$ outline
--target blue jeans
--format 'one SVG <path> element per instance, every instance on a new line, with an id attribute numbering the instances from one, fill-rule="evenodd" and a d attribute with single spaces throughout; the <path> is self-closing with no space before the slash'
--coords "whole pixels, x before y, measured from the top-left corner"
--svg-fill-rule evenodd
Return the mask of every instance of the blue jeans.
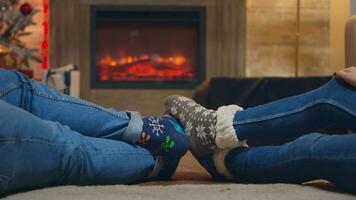
<path id="1" fill-rule="evenodd" d="M 271 143 L 277 143 L 281 141 L 288 141 L 280 145 L 270 145 L 247 148 L 238 148 L 231 151 L 225 159 L 225 165 L 236 178 L 244 181 L 256 183 L 298 183 L 318 179 L 325 179 L 345 190 L 356 193 L 356 134 L 344 134 L 340 132 L 324 134 L 317 132 L 334 124 L 341 128 L 346 128 L 354 132 L 356 131 L 356 89 L 338 79 L 332 79 L 325 85 L 315 90 L 299 95 L 241 111 L 236 113 L 233 124 L 237 135 L 240 140 L 246 140 Z"/>
<path id="2" fill-rule="evenodd" d="M 136 112 L 120 112 L 113 109 L 107 109 L 85 101 L 65 95 L 50 89 L 43 85 L 26 77 L 18 72 L 0 70 L 0 185 L 0 196 L 5 193 L 47 186 L 70 184 L 81 185 L 131 183 L 143 180 L 151 173 L 156 164 L 156 159 L 148 150 L 131 144 L 136 143 L 142 128 L 142 119 Z"/>

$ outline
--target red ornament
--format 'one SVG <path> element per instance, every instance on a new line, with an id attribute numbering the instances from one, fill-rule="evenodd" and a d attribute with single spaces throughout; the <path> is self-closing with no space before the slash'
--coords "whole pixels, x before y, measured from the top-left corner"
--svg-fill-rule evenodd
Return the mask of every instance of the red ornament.
<path id="1" fill-rule="evenodd" d="M 28 3 L 23 3 L 20 8 L 21 13 L 26 16 L 32 13 L 33 9 L 32 6 Z"/>

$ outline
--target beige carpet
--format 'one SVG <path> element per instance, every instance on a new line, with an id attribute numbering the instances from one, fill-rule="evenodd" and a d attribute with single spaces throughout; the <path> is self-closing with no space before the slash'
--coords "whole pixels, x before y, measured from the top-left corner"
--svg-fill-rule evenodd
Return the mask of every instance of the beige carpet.
<path id="1" fill-rule="evenodd" d="M 115 200 L 119 199 L 126 200 L 186 200 L 190 199 L 199 200 L 229 200 L 233 199 L 240 200 L 322 200 L 356 200 L 356 196 L 336 192 L 309 186 L 279 184 L 263 185 L 248 185 L 232 184 L 224 185 L 220 184 L 214 185 L 189 185 L 149 186 L 122 186 L 124 185 L 110 186 L 80 187 L 72 186 L 58 187 L 17 194 L 15 195 L 6 197 L 5 200 L 73 200 Z"/>
<path id="2" fill-rule="evenodd" d="M 331 185 L 320 181 L 311 183 L 304 185 L 276 184 L 265 184 L 261 185 L 249 184 L 241 184 L 219 183 L 212 181 L 206 171 L 188 154 L 182 161 L 172 181 L 158 182 L 149 182 L 138 185 L 130 186 L 123 185 L 105 186 L 95 186 L 85 187 L 69 186 L 49 188 L 21 193 L 8 196 L 0 200 L 81 200 L 112 200 L 116 199 L 131 200 L 188 200 L 192 199 L 203 200 L 226 200 L 230 199 L 243 200 L 330 200 L 356 200 L 356 196 L 344 193 L 337 190 Z"/>

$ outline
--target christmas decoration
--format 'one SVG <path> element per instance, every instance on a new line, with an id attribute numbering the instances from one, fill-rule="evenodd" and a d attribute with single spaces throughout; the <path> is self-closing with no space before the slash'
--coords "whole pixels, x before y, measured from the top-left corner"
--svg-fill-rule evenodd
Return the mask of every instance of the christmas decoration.
<path id="1" fill-rule="evenodd" d="M 43 15 L 43 19 L 42 23 L 43 29 L 43 38 L 41 47 L 42 65 L 42 69 L 47 69 L 48 67 L 48 51 L 49 46 L 48 42 L 49 28 L 48 17 L 49 19 L 49 4 L 48 0 L 43 0 L 43 10 L 42 8 Z"/>
<path id="2" fill-rule="evenodd" d="M 31 49 L 26 47 L 26 45 L 19 39 L 23 36 L 26 36 L 32 34 L 25 31 L 26 27 L 36 24 L 32 22 L 32 17 L 39 11 L 33 8 L 29 3 L 24 3 L 21 5 L 19 5 L 19 0 L 0 0 L 0 45 L 3 47 L 1 48 L 9 50 L 2 53 L 0 51 L 0 63 L 2 64 L 0 67 L 9 68 L 15 68 L 19 69 L 24 66 L 29 68 L 29 60 L 33 60 L 38 62 L 42 62 L 41 59 L 35 56 L 36 49 Z M 12 62 L 9 61 L 12 59 Z"/>
<path id="3" fill-rule="evenodd" d="M 25 3 L 21 5 L 20 10 L 22 14 L 26 16 L 32 13 L 33 9 L 31 5 L 29 3 Z"/>

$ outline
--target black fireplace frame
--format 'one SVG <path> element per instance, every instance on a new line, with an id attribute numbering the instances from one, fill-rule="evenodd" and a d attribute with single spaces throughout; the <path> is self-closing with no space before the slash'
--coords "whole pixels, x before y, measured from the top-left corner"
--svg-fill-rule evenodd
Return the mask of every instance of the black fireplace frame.
<path id="1" fill-rule="evenodd" d="M 91 88 L 104 89 L 126 88 L 127 89 L 190 89 L 195 87 L 203 81 L 205 80 L 206 74 L 206 8 L 201 6 L 151 6 L 129 5 L 122 6 L 112 5 L 91 5 L 90 10 L 90 84 Z M 198 39 L 197 42 L 197 56 L 198 54 L 197 64 L 196 79 L 191 81 L 186 80 L 178 81 L 100 81 L 96 73 L 97 72 L 96 65 L 96 21 L 105 18 L 105 13 L 114 12 L 119 16 L 134 11 L 139 14 L 131 17 L 131 19 L 124 19 L 117 18 L 112 20 L 126 20 L 124 21 L 133 20 L 138 20 L 142 21 L 146 20 L 162 22 L 167 22 L 167 20 L 183 20 L 189 22 L 197 22 Z M 166 18 L 155 18 L 155 13 L 165 14 Z M 151 19 L 147 19 L 147 14 L 151 15 Z"/>

